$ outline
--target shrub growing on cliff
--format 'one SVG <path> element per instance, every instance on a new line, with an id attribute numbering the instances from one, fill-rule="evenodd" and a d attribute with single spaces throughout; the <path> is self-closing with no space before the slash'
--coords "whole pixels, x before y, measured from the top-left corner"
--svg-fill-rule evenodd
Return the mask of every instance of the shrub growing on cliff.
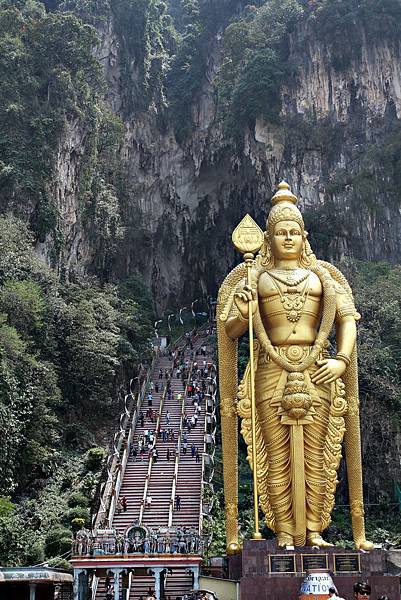
<path id="1" fill-rule="evenodd" d="M 37 233 L 42 240 L 50 229 L 54 229 L 58 220 L 57 210 L 50 191 L 58 145 L 67 120 L 74 118 L 84 121 L 91 117 L 101 86 L 101 73 L 99 64 L 92 54 L 98 39 L 94 29 L 83 24 L 81 20 L 70 14 L 45 13 L 42 4 L 36 3 L 43 9 L 32 11 L 33 2 L 21 2 L 17 3 L 1 2 L 0 7 L 0 126 L 2 133 L 0 141 L 0 175 L 2 186 L 0 197 L 4 207 L 11 207 L 25 215 L 28 207 Z"/>
<path id="2" fill-rule="evenodd" d="M 259 116 L 271 121 L 276 120 L 281 108 L 281 98 L 280 91 L 284 76 L 288 74 L 286 37 L 304 12 L 298 0 L 271 0 L 259 8 L 253 7 L 249 8 L 242 18 L 227 27 L 223 41 L 223 59 L 217 81 L 220 113 L 228 135 L 239 140 L 245 126 L 254 126 L 255 120 Z"/>

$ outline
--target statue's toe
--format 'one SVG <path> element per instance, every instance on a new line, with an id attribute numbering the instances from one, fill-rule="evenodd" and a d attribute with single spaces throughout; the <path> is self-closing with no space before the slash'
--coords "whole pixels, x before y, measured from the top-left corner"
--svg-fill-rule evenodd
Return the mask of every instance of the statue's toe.
<path id="1" fill-rule="evenodd" d="M 320 533 L 312 532 L 307 535 L 307 545 L 309 546 L 326 547 L 332 547 L 333 545 L 323 539 Z"/>
<path id="2" fill-rule="evenodd" d="M 359 549 L 367 552 L 373 550 L 374 546 L 375 545 L 371 542 L 367 540 L 365 540 L 357 544 L 357 548 Z"/>
<path id="3" fill-rule="evenodd" d="M 291 535 L 284 532 L 281 532 L 277 534 L 277 543 L 278 547 L 285 548 L 283 547 L 295 545 L 294 544 L 294 540 L 292 536 Z"/>

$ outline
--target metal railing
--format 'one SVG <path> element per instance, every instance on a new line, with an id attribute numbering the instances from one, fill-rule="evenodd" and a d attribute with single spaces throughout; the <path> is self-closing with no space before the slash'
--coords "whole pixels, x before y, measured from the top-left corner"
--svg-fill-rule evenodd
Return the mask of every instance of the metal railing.
<path id="1" fill-rule="evenodd" d="M 211 382 L 213 386 L 213 390 L 209 397 L 212 399 L 212 413 L 209 413 L 206 409 L 209 405 L 208 399 L 205 398 L 205 417 L 204 438 L 204 449 L 202 459 L 202 472 L 201 495 L 200 505 L 199 526 L 199 534 L 202 535 L 203 527 L 203 519 L 205 515 L 209 516 L 209 506 L 206 512 L 205 510 L 204 495 L 206 486 L 210 486 L 213 490 L 212 483 L 214 472 L 215 434 L 217 425 L 215 414 L 216 401 L 216 392 L 217 388 L 216 384 L 215 373 L 216 368 L 213 364 L 213 377 L 211 377 Z M 212 465 L 212 469 L 207 478 L 205 480 L 206 466 L 210 462 Z M 208 432 L 208 425 L 211 423 L 215 423 L 211 433 Z M 211 453 L 208 449 L 208 444 L 211 443 L 212 448 Z M 209 393 L 211 391 L 209 387 Z"/>

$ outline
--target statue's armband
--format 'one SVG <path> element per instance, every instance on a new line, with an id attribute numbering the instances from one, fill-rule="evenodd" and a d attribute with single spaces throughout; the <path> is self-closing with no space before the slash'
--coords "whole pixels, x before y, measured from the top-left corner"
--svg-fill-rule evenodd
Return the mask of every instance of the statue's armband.
<path id="1" fill-rule="evenodd" d="M 336 294 L 336 321 L 341 321 L 348 317 L 352 317 L 356 320 L 360 320 L 360 316 L 355 307 L 354 301 L 350 295 L 340 284 L 336 282 L 335 286 Z"/>

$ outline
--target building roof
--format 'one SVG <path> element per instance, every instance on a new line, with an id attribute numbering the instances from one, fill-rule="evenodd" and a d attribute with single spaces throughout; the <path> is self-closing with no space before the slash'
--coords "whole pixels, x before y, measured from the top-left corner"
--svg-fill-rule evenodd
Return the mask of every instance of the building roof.
<path id="1" fill-rule="evenodd" d="M 0 583 L 13 582 L 17 583 L 18 582 L 54 583 L 73 583 L 73 575 L 67 571 L 51 568 L 35 567 L 1 568 L 0 566 Z"/>

